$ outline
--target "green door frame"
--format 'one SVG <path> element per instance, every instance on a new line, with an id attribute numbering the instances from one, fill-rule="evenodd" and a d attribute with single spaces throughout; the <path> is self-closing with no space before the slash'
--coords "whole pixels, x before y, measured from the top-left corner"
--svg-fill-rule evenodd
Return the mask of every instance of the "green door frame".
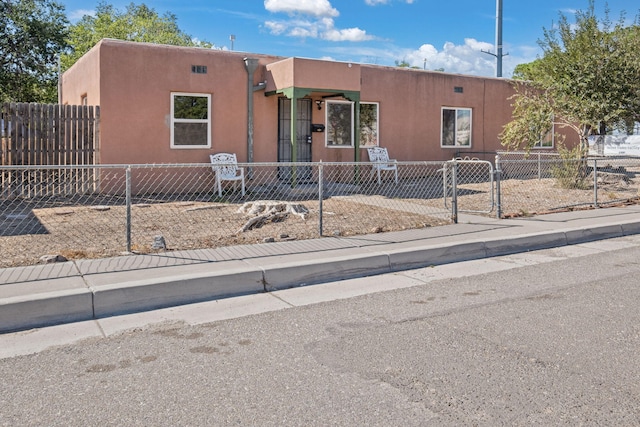
<path id="1" fill-rule="evenodd" d="M 265 94 L 270 95 L 280 94 L 291 99 L 291 130 L 292 158 L 297 160 L 297 123 L 297 100 L 308 96 L 312 93 L 334 93 L 341 96 L 350 101 L 354 102 L 354 120 L 353 124 L 354 144 L 354 162 L 360 162 L 360 125 L 359 121 L 360 111 L 360 91 L 347 91 L 312 88 L 289 87 L 281 89 Z"/>

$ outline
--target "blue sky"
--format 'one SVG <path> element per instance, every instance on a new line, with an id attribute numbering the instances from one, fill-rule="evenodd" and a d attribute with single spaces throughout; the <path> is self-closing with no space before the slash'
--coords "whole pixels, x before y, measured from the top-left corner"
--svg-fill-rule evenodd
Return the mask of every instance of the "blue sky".
<path id="1" fill-rule="evenodd" d="M 231 34 L 235 35 L 233 50 L 247 52 L 394 66 L 397 61 L 405 61 L 420 68 L 442 69 L 446 72 L 488 76 L 495 76 L 495 57 L 481 51 L 495 52 L 496 0 L 191 0 L 149 0 L 133 2 L 143 3 L 161 13 L 170 12 L 176 15 L 179 27 L 194 38 L 208 41 L 222 49 L 232 49 Z M 503 0 L 503 53 L 503 75 L 508 78 L 517 64 L 534 60 L 540 52 L 537 42 L 543 35 L 543 28 L 551 28 L 561 12 L 574 22 L 573 12 L 588 9 L 589 0 Z M 618 21 L 621 11 L 626 11 L 626 20 L 630 25 L 640 8 L 636 0 L 607 0 L 612 20 Z M 58 0 L 65 8 L 70 21 L 74 23 L 84 14 L 92 14 L 97 3 L 84 0 Z M 123 11 L 131 0 L 106 1 Z M 596 14 L 604 16 L 605 0 L 596 0 Z"/>

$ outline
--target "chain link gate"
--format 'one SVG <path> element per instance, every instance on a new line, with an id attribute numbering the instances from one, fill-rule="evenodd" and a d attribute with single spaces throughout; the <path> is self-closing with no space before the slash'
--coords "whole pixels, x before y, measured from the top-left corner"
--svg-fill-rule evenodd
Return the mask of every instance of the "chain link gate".
<path id="1" fill-rule="evenodd" d="M 477 159 L 454 159 L 444 163 L 442 168 L 443 176 L 443 196 L 445 208 L 451 209 L 453 222 L 457 223 L 458 212 L 490 214 L 495 206 L 494 168 L 491 162 Z M 472 198 L 475 202 L 467 204 Z M 487 195 L 486 201 L 482 195 Z"/>

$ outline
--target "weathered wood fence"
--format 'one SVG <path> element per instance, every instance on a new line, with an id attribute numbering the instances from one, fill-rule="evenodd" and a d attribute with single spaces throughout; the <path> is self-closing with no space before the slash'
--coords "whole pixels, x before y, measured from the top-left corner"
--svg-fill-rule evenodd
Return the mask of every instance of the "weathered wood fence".
<path id="1" fill-rule="evenodd" d="M 0 188 L 2 196 L 11 195 L 31 196 L 45 194 L 65 194 L 91 191 L 95 184 L 95 178 L 91 170 L 85 168 L 56 170 L 51 168 L 22 168 L 26 166 L 83 166 L 96 164 L 99 141 L 100 110 L 98 106 L 38 104 L 28 103 L 3 103 L 0 108 L 0 128 L 1 136 L 0 159 L 1 173 Z"/>

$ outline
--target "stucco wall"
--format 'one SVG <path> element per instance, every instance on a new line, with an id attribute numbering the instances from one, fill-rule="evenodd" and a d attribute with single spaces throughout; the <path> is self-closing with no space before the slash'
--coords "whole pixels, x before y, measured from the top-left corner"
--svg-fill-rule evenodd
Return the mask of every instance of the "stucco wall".
<path id="1" fill-rule="evenodd" d="M 446 160 L 452 158 L 461 147 L 441 147 L 442 107 L 458 107 L 472 109 L 472 134 L 471 147 L 465 147 L 469 151 L 488 151 L 500 149 L 497 136 L 512 114 L 507 98 L 513 93 L 510 83 L 505 80 L 489 79 L 409 69 L 363 66 L 361 100 L 380 102 L 380 145 L 388 148 L 391 156 L 405 160 Z M 455 88 L 461 88 L 462 92 L 456 92 Z"/>
<path id="2" fill-rule="evenodd" d="M 112 41 L 102 44 L 101 61 L 102 163 L 190 163 L 207 162 L 211 151 L 235 151 L 241 158 L 246 156 L 246 96 L 247 76 L 241 56 L 232 54 L 209 55 L 203 49 L 124 43 Z M 184 149 L 172 149 L 170 145 L 170 128 L 171 92 L 212 94 L 212 148 Z M 194 74 L 191 70 L 191 65 L 203 65 L 207 67 L 207 74 Z"/>
<path id="3" fill-rule="evenodd" d="M 90 103 L 101 105 L 101 151 L 100 162 L 104 164 L 157 163 L 207 163 L 209 154 L 217 152 L 236 152 L 239 161 L 247 161 L 247 96 L 248 76 L 244 62 L 245 55 L 240 53 L 215 51 L 203 49 L 123 42 L 115 40 L 103 40 L 66 73 L 64 79 L 65 100 L 69 103 L 79 103 L 81 94 L 86 93 Z M 170 148 L 170 105 L 172 92 L 200 93 L 212 95 L 212 125 L 211 148 Z M 253 93 L 256 112 L 254 130 L 256 161 L 275 161 L 277 156 L 277 98 L 265 97 L 263 90 Z M 259 57 L 263 65 L 255 73 L 254 84 L 265 80 L 264 63 L 275 61 L 273 57 Z M 203 65 L 207 67 L 207 74 L 192 74 L 191 65 Z"/>
<path id="4" fill-rule="evenodd" d="M 82 101 L 82 97 L 86 95 L 87 105 L 100 105 L 101 100 L 100 97 L 100 42 L 83 56 L 68 70 L 62 75 L 62 103 L 70 105 L 80 105 Z"/>
<path id="5" fill-rule="evenodd" d="M 389 149 L 390 156 L 399 160 L 448 160 L 461 151 L 494 151 L 502 148 L 497 137 L 511 117 L 511 83 L 506 79 L 484 78 L 418 70 L 270 56 L 192 48 L 103 40 L 63 76 L 63 92 L 66 103 L 79 103 L 81 95 L 86 94 L 90 104 L 99 104 L 101 108 L 101 141 L 100 164 L 151 163 L 207 163 L 209 154 L 217 152 L 235 152 L 240 162 L 247 162 L 247 75 L 244 59 L 247 55 L 260 61 L 252 83 L 267 82 L 266 89 L 253 92 L 254 110 L 254 162 L 276 162 L 278 153 L 278 96 L 273 93 L 292 86 L 316 89 L 307 95 L 314 100 L 342 91 L 360 92 L 361 102 L 379 102 L 379 144 Z M 170 145 L 170 108 L 172 92 L 212 94 L 212 148 L 172 149 Z M 441 148 L 442 107 L 462 107 L 472 109 L 472 141 L 470 147 Z M 312 133 L 313 161 L 354 161 L 354 149 L 325 147 L 325 133 Z M 313 103 L 312 108 L 312 123 L 325 123 L 326 102 L 321 111 Z M 192 73 L 192 65 L 207 66 L 207 74 Z M 361 159 L 367 160 L 366 150 L 361 149 Z"/>

